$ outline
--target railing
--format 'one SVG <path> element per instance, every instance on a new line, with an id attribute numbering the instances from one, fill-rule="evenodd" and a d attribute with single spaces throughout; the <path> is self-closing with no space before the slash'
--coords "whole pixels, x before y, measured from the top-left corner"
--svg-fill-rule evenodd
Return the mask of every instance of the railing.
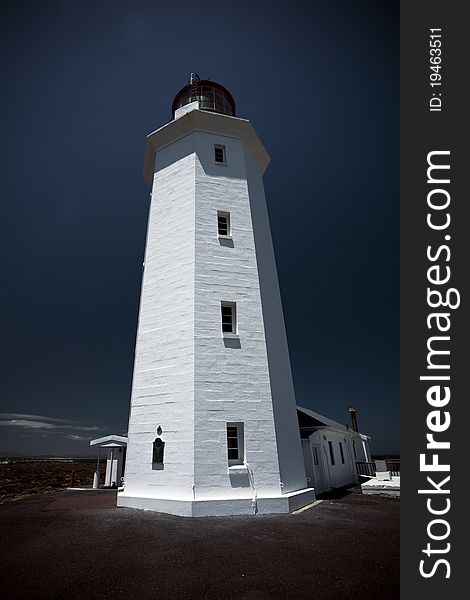
<path id="1" fill-rule="evenodd" d="M 377 466 L 375 461 L 356 461 L 356 471 L 357 475 L 367 477 L 374 477 L 377 470 Z M 380 461 L 379 470 L 384 470 L 383 463 L 385 463 L 386 470 L 389 471 L 392 476 L 400 476 L 400 459 L 385 459 L 384 461 Z"/>
<path id="2" fill-rule="evenodd" d="M 367 461 L 356 461 L 356 472 L 358 476 L 374 477 L 375 471 L 376 471 L 375 462 Z"/>
<path id="3" fill-rule="evenodd" d="M 400 460 L 394 459 L 387 460 L 387 458 L 385 461 L 387 469 L 391 474 L 393 476 L 400 476 Z"/>

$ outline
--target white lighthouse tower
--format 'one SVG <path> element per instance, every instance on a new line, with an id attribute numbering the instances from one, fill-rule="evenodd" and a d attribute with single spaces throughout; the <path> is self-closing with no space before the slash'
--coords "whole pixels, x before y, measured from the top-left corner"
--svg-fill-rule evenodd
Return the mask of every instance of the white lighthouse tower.
<path id="1" fill-rule="evenodd" d="M 190 516 L 290 512 L 315 500 L 313 488 L 307 488 L 283 315 L 262 179 L 270 158 L 249 121 L 235 116 L 235 103 L 230 93 L 221 85 L 191 75 L 190 83 L 177 94 L 173 103 L 173 120 L 148 136 L 145 156 L 144 175 L 152 189 L 135 357 L 124 489 L 118 493 L 118 505 Z"/>

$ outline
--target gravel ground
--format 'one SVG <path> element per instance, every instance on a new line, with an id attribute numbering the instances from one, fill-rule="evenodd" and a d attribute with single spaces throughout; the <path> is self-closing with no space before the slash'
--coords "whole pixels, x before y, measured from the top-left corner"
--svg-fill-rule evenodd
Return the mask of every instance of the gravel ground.
<path id="1" fill-rule="evenodd" d="M 114 492 L 73 492 L 69 491 L 31 498 L 0 506 L 1 553 L 0 558 L 0 587 L 2 599 L 90 600 L 107 598 L 144 600 L 157 598 L 211 600 L 236 599 L 271 600 L 296 598 L 318 600 L 386 600 L 399 598 L 399 500 L 362 495 L 352 491 L 324 501 L 312 508 L 295 515 L 210 518 L 188 518 L 113 507 Z"/>

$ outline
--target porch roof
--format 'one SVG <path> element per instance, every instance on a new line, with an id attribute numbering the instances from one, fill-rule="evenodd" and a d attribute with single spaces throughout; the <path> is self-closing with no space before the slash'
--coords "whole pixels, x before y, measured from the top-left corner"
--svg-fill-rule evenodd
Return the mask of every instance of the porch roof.
<path id="1" fill-rule="evenodd" d="M 109 448 L 127 446 L 128 438 L 123 436 L 114 435 L 111 435 L 93 440 L 90 441 L 90 446 L 107 447 Z"/>

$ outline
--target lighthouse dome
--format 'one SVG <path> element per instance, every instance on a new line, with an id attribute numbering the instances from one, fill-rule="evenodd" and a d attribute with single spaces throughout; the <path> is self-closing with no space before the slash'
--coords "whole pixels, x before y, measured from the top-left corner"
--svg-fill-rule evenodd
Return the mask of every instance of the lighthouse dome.
<path id="1" fill-rule="evenodd" d="M 219 113 L 231 116 L 235 116 L 236 112 L 235 102 L 232 96 L 228 90 L 220 84 L 213 81 L 200 79 L 193 72 L 190 77 L 190 82 L 177 93 L 173 101 L 172 107 L 173 119 L 175 116 L 175 111 L 180 108 L 193 102 L 198 102 L 200 110 Z"/>

